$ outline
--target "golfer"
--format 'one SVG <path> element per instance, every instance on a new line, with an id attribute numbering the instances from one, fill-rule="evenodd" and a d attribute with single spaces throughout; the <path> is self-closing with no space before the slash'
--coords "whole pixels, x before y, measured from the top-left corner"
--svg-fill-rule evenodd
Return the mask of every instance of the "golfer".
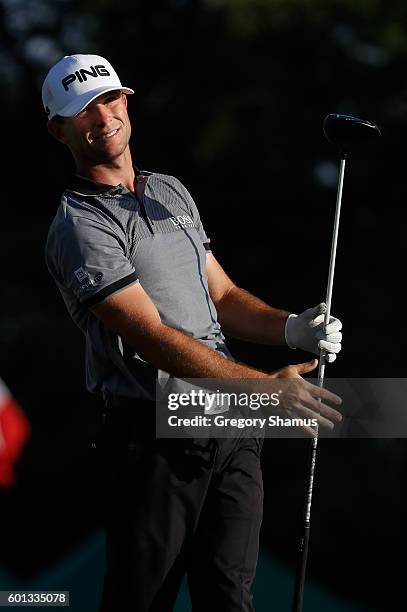
<path id="1" fill-rule="evenodd" d="M 260 462 L 261 439 L 255 438 L 166 440 L 155 437 L 155 385 L 179 378 L 262 379 L 293 377 L 300 381 L 296 411 L 311 411 L 322 426 L 331 427 L 341 416 L 330 404 L 338 403 L 337 397 L 306 382 L 300 376 L 315 369 L 317 359 L 268 374 L 232 360 L 223 333 L 253 342 L 298 347 L 317 355 L 324 348 L 329 363 L 341 349 L 341 322 L 332 316 L 325 332 L 322 328 L 324 303 L 297 315 L 272 307 L 235 285 L 213 255 L 196 206 L 189 192 L 177 178 L 159 173 L 141 171 L 133 165 L 129 145 L 131 130 L 127 107 L 130 88 L 123 86 L 109 61 L 96 55 L 67 55 L 51 68 L 43 84 L 42 95 L 49 133 L 70 149 L 77 171 L 65 189 L 46 243 L 46 262 L 70 314 L 86 337 L 86 382 L 88 390 L 104 397 L 103 457 L 108 481 L 102 511 L 107 529 L 107 560 L 101 611 L 172 611 L 183 575 L 187 573 L 194 612 L 247 612 L 253 610 L 251 587 L 256 568 L 263 496 Z M 322 405 L 317 401 L 317 392 L 324 394 Z"/>

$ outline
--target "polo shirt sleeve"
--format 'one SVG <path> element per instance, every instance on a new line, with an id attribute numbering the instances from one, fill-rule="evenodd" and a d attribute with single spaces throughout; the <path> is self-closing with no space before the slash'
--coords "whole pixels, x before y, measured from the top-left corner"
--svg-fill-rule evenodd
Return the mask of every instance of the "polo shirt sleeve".
<path id="1" fill-rule="evenodd" d="M 127 242 L 124 235 L 98 220 L 81 216 L 71 216 L 52 228 L 48 237 L 46 248 L 46 260 L 49 270 L 57 282 L 74 294 L 81 303 L 89 307 L 93 306 L 114 293 L 137 282 L 138 278 L 134 268 L 130 262 L 127 251 Z"/>

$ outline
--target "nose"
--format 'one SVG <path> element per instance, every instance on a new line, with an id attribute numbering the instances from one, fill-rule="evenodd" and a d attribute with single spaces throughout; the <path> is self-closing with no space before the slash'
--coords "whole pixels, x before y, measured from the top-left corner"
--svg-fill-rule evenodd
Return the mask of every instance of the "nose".
<path id="1" fill-rule="evenodd" d="M 111 118 L 111 113 L 109 109 L 106 105 L 102 104 L 95 104 L 92 109 L 92 118 L 95 124 L 99 126 L 107 124 Z"/>

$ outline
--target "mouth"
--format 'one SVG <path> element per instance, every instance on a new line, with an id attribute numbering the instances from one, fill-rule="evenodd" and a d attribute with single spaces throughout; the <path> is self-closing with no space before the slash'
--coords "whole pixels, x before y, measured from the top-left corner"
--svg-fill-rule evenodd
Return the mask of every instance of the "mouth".
<path id="1" fill-rule="evenodd" d="M 96 135 L 91 136 L 91 140 L 96 141 L 94 140 L 106 141 L 116 136 L 117 133 L 119 132 L 120 128 L 116 128 L 116 129 L 110 131 L 102 134 Z"/>

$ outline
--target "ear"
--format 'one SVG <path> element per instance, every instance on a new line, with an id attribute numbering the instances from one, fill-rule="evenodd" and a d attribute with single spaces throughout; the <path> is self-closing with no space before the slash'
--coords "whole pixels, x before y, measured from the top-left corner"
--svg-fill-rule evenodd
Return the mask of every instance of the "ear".
<path id="1" fill-rule="evenodd" d="M 48 131 L 55 139 L 64 144 L 66 144 L 66 141 L 64 135 L 64 131 L 63 124 L 55 121 L 49 120 L 47 123 L 47 129 Z"/>

